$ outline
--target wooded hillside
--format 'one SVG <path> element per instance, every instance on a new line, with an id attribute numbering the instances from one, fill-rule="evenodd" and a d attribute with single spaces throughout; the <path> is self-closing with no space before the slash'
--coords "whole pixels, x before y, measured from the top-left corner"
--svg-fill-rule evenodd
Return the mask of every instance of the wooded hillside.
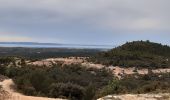
<path id="1" fill-rule="evenodd" d="M 100 53 L 94 57 L 93 56 L 92 61 L 96 62 L 97 63 L 101 63 L 107 65 L 119 66 L 126 67 L 152 67 L 156 68 L 161 67 L 170 67 L 170 47 L 166 45 L 158 44 L 160 43 L 155 43 L 148 41 L 135 41 L 133 42 L 128 42 L 125 44 L 121 46 L 115 48 L 107 52 L 104 52 Z"/>

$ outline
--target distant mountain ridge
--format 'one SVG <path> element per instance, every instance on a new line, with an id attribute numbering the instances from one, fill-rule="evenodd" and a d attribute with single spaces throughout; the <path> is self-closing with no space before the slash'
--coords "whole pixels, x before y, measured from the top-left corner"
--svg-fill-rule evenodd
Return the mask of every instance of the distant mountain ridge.
<path id="1" fill-rule="evenodd" d="M 0 42 L 0 44 L 27 44 L 38 45 L 36 44 L 41 45 L 39 44 L 44 45 L 76 45 L 89 46 L 112 46 L 110 45 L 103 45 L 89 44 L 71 44 L 57 43 L 47 43 L 33 42 Z"/>
<path id="2" fill-rule="evenodd" d="M 62 44 L 54 43 L 45 43 L 33 42 L 0 42 L 0 44 L 21 44 L 34 45 L 60 45 Z"/>
<path id="3" fill-rule="evenodd" d="M 102 48 L 100 49 L 105 48 L 103 49 L 107 48 L 105 49 L 110 49 L 116 46 L 108 45 L 95 45 L 91 44 L 93 45 L 85 44 L 69 44 L 55 43 L 46 43 L 32 42 L 0 42 L 0 47 L 43 47 L 41 48 L 45 47 L 49 48 L 47 47 L 61 48 L 59 47 L 64 48 L 95 48 L 93 49 L 98 48 Z"/>

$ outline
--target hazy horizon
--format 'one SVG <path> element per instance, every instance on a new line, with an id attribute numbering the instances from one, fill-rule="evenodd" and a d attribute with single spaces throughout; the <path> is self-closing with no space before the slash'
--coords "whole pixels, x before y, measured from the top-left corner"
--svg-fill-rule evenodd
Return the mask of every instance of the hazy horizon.
<path id="1" fill-rule="evenodd" d="M 120 46 L 128 42 L 143 41 L 147 41 L 157 43 L 159 43 L 163 45 L 167 45 L 170 46 L 169 44 L 165 44 L 160 42 L 156 42 L 148 40 L 131 40 L 133 41 L 129 41 L 123 42 L 119 44 L 113 44 L 115 45 L 111 44 L 85 44 L 71 43 L 63 43 L 49 42 L 42 42 L 28 41 L 0 41 L 0 44 L 21 44 L 19 43 L 24 44 L 33 44 L 48 45 L 48 44 L 51 45 L 75 45 L 88 46 L 89 45 L 90 46 L 94 46 L 92 45 L 97 46 Z"/>
<path id="2" fill-rule="evenodd" d="M 170 0 L 165 0 L 162 1 L 158 0 L 139 0 L 141 1 L 133 0 L 71 0 L 69 1 L 65 0 L 4 0 L 0 0 L 0 42 L 28 42 L 51 43 L 71 44 L 94 45 L 120 45 L 128 41 L 144 40 L 148 40 L 159 43 L 170 45 L 170 18 L 169 6 Z"/>

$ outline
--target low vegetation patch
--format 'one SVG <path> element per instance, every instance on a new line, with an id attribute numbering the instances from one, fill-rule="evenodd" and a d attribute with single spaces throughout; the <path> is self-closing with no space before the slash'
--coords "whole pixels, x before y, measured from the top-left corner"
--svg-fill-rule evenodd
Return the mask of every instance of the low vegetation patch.
<path id="1" fill-rule="evenodd" d="M 111 80 L 107 86 L 103 87 L 104 88 L 100 90 L 98 94 L 98 97 L 102 97 L 111 94 L 138 94 L 155 93 L 170 93 L 170 73 L 167 73 L 163 74 L 156 74 L 140 75 L 128 75 L 122 79 L 120 80 L 115 79 Z"/>

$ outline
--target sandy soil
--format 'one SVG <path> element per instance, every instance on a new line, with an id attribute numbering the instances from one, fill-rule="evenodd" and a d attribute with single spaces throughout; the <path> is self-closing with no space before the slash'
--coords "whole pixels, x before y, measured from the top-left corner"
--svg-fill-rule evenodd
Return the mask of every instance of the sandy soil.
<path id="1" fill-rule="evenodd" d="M 39 66 L 43 66 L 43 65 L 47 66 L 51 66 L 53 64 L 58 64 L 56 63 L 60 62 L 66 65 L 73 64 L 79 64 L 85 61 L 85 58 L 81 57 L 76 57 L 78 58 L 73 57 L 70 57 L 66 58 L 51 58 L 42 60 L 29 63 L 28 64 L 36 65 Z"/>
<path id="2" fill-rule="evenodd" d="M 15 90 L 10 87 L 15 84 L 13 82 L 11 79 L 7 79 L 2 82 L 0 82 L 0 84 L 4 90 L 8 92 L 10 94 L 10 98 L 5 100 L 64 100 L 62 99 L 57 99 L 49 98 L 41 97 L 27 96 L 24 95 L 15 91 Z"/>
<path id="3" fill-rule="evenodd" d="M 52 58 L 46 59 L 39 61 L 37 61 L 29 63 L 30 64 L 40 66 L 45 65 L 49 67 L 50 66 L 53 64 L 62 63 L 63 65 L 76 64 L 80 64 L 85 67 L 88 68 L 96 68 L 98 69 L 105 68 L 112 71 L 114 75 L 118 77 L 119 78 L 120 78 L 124 75 L 134 74 L 136 73 L 144 75 L 144 74 L 148 74 L 148 69 L 139 69 L 135 70 L 138 72 L 134 72 L 135 68 L 134 67 L 126 68 L 122 68 L 118 66 L 105 66 L 101 64 L 95 64 L 91 62 L 89 62 L 85 60 L 87 58 L 85 57 L 71 57 L 67 58 Z M 170 72 L 170 68 L 164 68 L 166 69 L 159 68 L 161 69 L 153 69 L 152 72 L 155 73 L 165 73 Z"/>
<path id="4" fill-rule="evenodd" d="M 137 73 L 141 75 L 145 75 L 148 74 L 148 69 L 145 68 L 141 69 L 137 69 L 136 72 L 134 70 L 136 69 L 133 67 L 127 68 L 123 68 L 116 66 L 117 67 L 111 66 L 110 65 L 109 69 L 112 70 L 113 74 L 119 78 L 120 78 L 124 75 L 129 75 Z M 152 72 L 155 73 L 166 73 L 170 72 L 170 68 L 166 68 L 162 69 L 164 68 L 161 68 L 157 69 L 153 69 Z"/>
<path id="5" fill-rule="evenodd" d="M 118 95 L 109 95 L 105 97 L 98 99 L 96 100 L 170 100 L 170 94 L 168 93 L 164 93 L 166 94 L 132 94 Z"/>

